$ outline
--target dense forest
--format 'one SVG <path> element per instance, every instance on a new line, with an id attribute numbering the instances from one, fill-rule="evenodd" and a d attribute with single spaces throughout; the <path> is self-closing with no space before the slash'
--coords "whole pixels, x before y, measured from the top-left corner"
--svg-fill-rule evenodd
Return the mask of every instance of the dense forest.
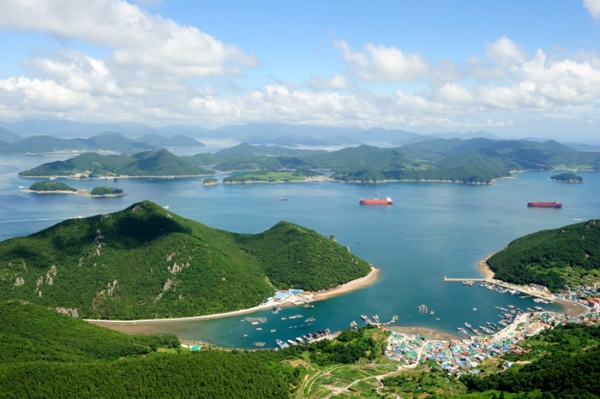
<path id="1" fill-rule="evenodd" d="M 347 281 L 364 276 L 370 272 L 370 266 L 363 260 L 350 254 L 348 250 L 330 239 L 326 238 L 311 230 L 284 222 L 280 222 L 268 231 L 255 235 L 236 235 L 235 238 L 240 248 L 256 257 L 272 283 L 279 287 L 298 287 L 312 291 L 338 286 Z"/>
<path id="2" fill-rule="evenodd" d="M 294 287 L 315 290 L 331 288 L 367 274 L 370 269 L 366 262 L 352 255 L 342 246 L 308 229 L 283 221 L 271 229 L 256 236 L 235 234 L 212 228 L 174 214 L 152 202 L 144 201 L 119 212 L 80 219 L 70 219 L 30 236 L 13 238 L 0 243 L 0 300 L 19 299 L 54 307 L 76 309 L 81 317 L 103 319 L 135 319 L 179 317 L 218 313 L 247 308 L 263 303 L 266 298 L 272 296 L 276 288 Z"/>
<path id="3" fill-rule="evenodd" d="M 43 181 L 41 182 L 37 182 L 33 184 L 29 187 L 29 190 L 34 191 L 41 192 L 64 191 L 76 192 L 76 189 L 66 184 L 61 182 L 47 181 Z"/>
<path id="4" fill-rule="evenodd" d="M 506 248 L 490 257 L 487 262 L 497 279 L 520 285 L 534 283 L 543 285 L 552 290 L 561 290 L 566 283 L 570 285 L 575 281 L 580 282 L 582 278 L 590 277 L 591 281 L 600 279 L 600 220 L 591 220 L 555 229 L 542 231 L 527 235 L 511 242 Z"/>
<path id="5" fill-rule="evenodd" d="M 371 326 L 367 326 L 355 331 L 345 331 L 335 339 L 300 345 L 277 351 L 204 350 L 193 352 L 180 348 L 178 339 L 170 335 L 149 336 L 129 335 L 99 327 L 43 307 L 18 301 L 0 302 L 0 335 L 3 339 L 3 350 L 0 354 L 0 398 L 18 398 L 22 397 L 41 398 L 86 398 L 107 397 L 132 398 L 136 397 L 159 398 L 165 397 L 182 398 L 196 397 L 220 399 L 240 398 L 257 399 L 289 399 L 311 368 L 336 364 L 348 364 L 380 358 L 386 345 L 387 334 Z"/>

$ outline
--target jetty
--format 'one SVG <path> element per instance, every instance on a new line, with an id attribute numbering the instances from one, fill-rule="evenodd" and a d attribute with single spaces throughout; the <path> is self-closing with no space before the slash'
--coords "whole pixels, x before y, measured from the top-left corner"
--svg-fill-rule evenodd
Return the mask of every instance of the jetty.
<path id="1" fill-rule="evenodd" d="M 449 278 L 445 276 L 444 277 L 444 282 L 482 282 L 491 281 L 485 278 Z"/>

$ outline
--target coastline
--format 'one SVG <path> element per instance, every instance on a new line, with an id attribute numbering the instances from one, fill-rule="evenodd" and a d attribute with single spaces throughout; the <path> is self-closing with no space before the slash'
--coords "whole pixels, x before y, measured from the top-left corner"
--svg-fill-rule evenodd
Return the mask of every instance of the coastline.
<path id="1" fill-rule="evenodd" d="M 378 274 L 380 270 L 371 265 L 371 272 L 365 276 L 351 281 L 347 283 L 341 285 L 327 290 L 319 291 L 313 293 L 314 299 L 316 301 L 324 300 L 329 298 L 359 289 L 367 286 L 373 284 L 377 280 Z"/>
<path id="2" fill-rule="evenodd" d="M 495 254 L 496 253 L 491 253 L 486 256 L 483 260 L 478 263 L 477 270 L 482 274 L 485 279 L 493 279 L 494 275 L 494 272 L 490 269 L 488 263 L 487 265 L 487 260 Z"/>
<path id="3" fill-rule="evenodd" d="M 134 320 L 108 320 L 86 319 L 85 320 L 92 323 L 121 331 L 118 327 L 128 325 L 156 323 L 215 319 L 257 312 L 257 311 L 270 309 L 276 306 L 292 306 L 295 304 L 290 301 L 281 303 L 264 303 L 251 308 L 215 314 L 175 318 L 150 319 Z M 379 270 L 371 265 L 371 272 L 367 275 L 331 289 L 310 294 L 311 298 L 310 302 L 322 300 L 338 295 L 362 288 L 371 284 L 376 281 Z M 143 326 L 139 329 L 143 330 Z"/>
<path id="4" fill-rule="evenodd" d="M 548 298 L 548 294 L 544 295 L 543 294 L 532 290 L 525 286 L 514 286 L 521 291 L 533 296 L 545 299 L 550 299 L 561 307 L 563 311 L 563 313 L 569 316 L 578 316 L 585 313 L 590 310 L 585 306 L 575 302 L 553 298 Z M 495 274 L 489 267 L 487 260 L 496 253 L 491 253 L 478 263 L 477 269 L 483 276 L 486 280 L 493 280 Z M 507 285 L 512 285 L 512 284 L 501 282 Z"/>

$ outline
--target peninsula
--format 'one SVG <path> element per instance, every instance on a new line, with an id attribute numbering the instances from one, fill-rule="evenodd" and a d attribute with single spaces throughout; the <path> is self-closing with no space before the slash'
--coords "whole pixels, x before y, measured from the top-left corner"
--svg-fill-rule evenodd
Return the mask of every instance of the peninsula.
<path id="1" fill-rule="evenodd" d="M 237 234 L 211 228 L 177 215 L 149 201 L 143 201 L 116 213 L 68 220 L 29 236 L 10 239 L 0 243 L 0 300 L 19 299 L 42 305 L 70 309 L 85 319 L 109 319 L 132 320 L 170 318 L 209 315 L 247 309 L 263 304 L 278 289 L 300 288 L 312 292 L 334 288 L 369 274 L 372 270 L 365 261 L 351 254 L 345 247 L 306 228 L 283 221 L 261 234 Z"/>

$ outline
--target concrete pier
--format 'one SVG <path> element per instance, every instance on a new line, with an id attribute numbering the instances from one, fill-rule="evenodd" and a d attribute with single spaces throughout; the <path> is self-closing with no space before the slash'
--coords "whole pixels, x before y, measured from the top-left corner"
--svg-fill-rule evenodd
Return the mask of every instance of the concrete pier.
<path id="1" fill-rule="evenodd" d="M 444 277 L 444 282 L 485 282 L 490 280 L 483 278 L 449 278 L 445 276 Z"/>

